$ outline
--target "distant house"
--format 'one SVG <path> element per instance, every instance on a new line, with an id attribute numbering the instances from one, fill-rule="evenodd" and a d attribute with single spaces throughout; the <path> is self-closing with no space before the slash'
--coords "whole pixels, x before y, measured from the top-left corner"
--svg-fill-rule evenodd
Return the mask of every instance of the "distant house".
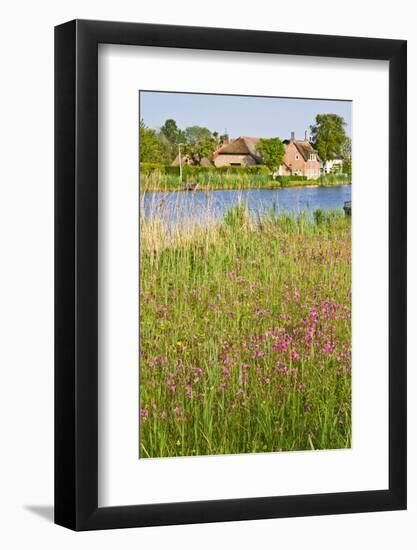
<path id="1" fill-rule="evenodd" d="M 304 140 L 296 140 L 293 131 L 290 140 L 284 140 L 285 149 L 286 149 L 283 162 L 276 175 L 283 176 L 300 175 L 312 179 L 317 179 L 320 175 L 320 160 L 318 154 L 309 141 L 306 135 Z M 256 137 L 240 136 L 240 137 L 221 147 L 213 154 L 213 161 L 215 166 L 249 166 L 262 163 L 262 159 L 257 150 L 257 145 L 260 139 Z"/>
<path id="2" fill-rule="evenodd" d="M 320 175 L 321 162 L 318 153 L 309 141 L 306 133 L 304 140 L 295 140 L 295 132 L 291 132 L 291 136 L 290 140 L 284 140 L 284 144 L 286 148 L 284 159 L 284 163 L 285 169 L 290 171 L 290 175 L 298 175 L 307 177 L 307 179 L 317 179 Z M 278 175 L 287 175 L 283 173 Z"/>
<path id="3" fill-rule="evenodd" d="M 322 163 L 322 172 L 325 174 L 339 174 L 344 171 L 343 170 L 343 158 L 339 156 L 335 156 L 333 160 L 328 160 Z"/>
<path id="4" fill-rule="evenodd" d="M 244 136 L 240 136 L 234 140 L 219 147 L 213 154 L 213 162 L 216 167 L 229 166 L 250 166 L 260 164 L 262 160 L 256 148 L 260 138 Z"/>
<path id="5" fill-rule="evenodd" d="M 307 177 L 307 179 L 317 179 L 320 175 L 321 162 L 318 154 L 305 135 L 304 140 L 296 140 L 294 132 L 291 132 L 291 140 L 284 140 L 285 152 L 283 162 L 276 174 L 279 176 L 285 176 L 298 175 Z M 205 158 L 201 160 L 200 165 L 206 166 L 213 165 L 217 167 L 230 166 L 253 166 L 258 164 L 262 164 L 262 159 L 256 148 L 261 138 L 245 136 L 241 136 L 231 141 L 225 143 L 215 150 L 211 159 Z M 188 164 L 195 164 L 189 156 L 183 155 L 181 161 L 183 165 Z M 176 165 L 180 164 L 178 155 L 172 164 Z"/>

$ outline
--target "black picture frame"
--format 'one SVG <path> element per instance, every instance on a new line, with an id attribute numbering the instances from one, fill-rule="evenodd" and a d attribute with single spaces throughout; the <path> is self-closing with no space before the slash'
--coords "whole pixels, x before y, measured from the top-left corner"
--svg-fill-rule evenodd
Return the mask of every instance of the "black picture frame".
<path id="1" fill-rule="evenodd" d="M 406 509 L 406 41 L 212 28 L 206 28 L 79 20 L 75 20 L 55 27 L 55 523 L 74 530 L 86 530 L 317 515 Z M 165 47 L 380 60 L 389 61 L 389 489 L 328 494 L 317 494 L 110 507 L 98 506 L 98 229 L 98 43 Z"/>

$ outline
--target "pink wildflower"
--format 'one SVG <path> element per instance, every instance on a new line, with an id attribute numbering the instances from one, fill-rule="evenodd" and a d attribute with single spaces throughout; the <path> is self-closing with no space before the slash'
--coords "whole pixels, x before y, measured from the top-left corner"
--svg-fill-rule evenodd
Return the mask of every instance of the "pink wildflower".
<path id="1" fill-rule="evenodd" d="M 318 315 L 317 309 L 315 308 L 310 308 L 309 314 L 312 319 L 317 319 Z"/>
<path id="2" fill-rule="evenodd" d="M 323 349 L 327 354 L 331 354 L 334 350 L 334 345 L 330 342 L 329 341 L 324 344 Z"/>
<path id="3" fill-rule="evenodd" d="M 192 394 L 192 390 L 191 385 L 192 384 L 188 383 L 187 382 L 185 391 L 186 397 L 187 400 L 191 399 Z"/>
<path id="4" fill-rule="evenodd" d="M 140 410 L 140 419 L 141 417 L 144 421 L 148 420 L 149 416 L 149 410 L 145 408 L 144 408 Z"/>

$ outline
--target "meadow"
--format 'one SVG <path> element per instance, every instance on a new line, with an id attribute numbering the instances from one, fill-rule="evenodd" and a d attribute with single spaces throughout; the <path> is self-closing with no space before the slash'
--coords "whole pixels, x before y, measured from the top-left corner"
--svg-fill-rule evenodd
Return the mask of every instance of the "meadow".
<path id="1" fill-rule="evenodd" d="M 226 212 L 223 220 L 207 217 L 201 225 L 194 223 L 172 226 L 161 211 L 149 218 L 140 218 L 140 458 L 347 448 L 351 447 L 351 221 L 340 211 L 316 211 L 313 216 L 270 213 L 262 218 L 253 218 L 242 203 Z"/>

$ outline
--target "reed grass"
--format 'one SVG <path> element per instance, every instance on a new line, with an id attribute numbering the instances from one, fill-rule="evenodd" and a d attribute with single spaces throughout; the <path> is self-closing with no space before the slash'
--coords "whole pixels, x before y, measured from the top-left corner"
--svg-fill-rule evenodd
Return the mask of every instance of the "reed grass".
<path id="1" fill-rule="evenodd" d="M 305 180 L 285 178 L 285 180 L 274 179 L 268 174 L 263 173 L 257 174 L 249 173 L 230 173 L 210 171 L 185 176 L 182 181 L 178 175 L 162 173 L 156 170 L 148 173 L 141 173 L 140 182 L 141 192 L 163 192 L 182 191 L 190 184 L 196 185 L 199 190 L 228 190 L 251 189 L 269 189 L 293 187 L 316 186 L 334 186 L 350 184 L 351 180 L 350 176 L 336 175 L 322 175 L 318 180 Z"/>

